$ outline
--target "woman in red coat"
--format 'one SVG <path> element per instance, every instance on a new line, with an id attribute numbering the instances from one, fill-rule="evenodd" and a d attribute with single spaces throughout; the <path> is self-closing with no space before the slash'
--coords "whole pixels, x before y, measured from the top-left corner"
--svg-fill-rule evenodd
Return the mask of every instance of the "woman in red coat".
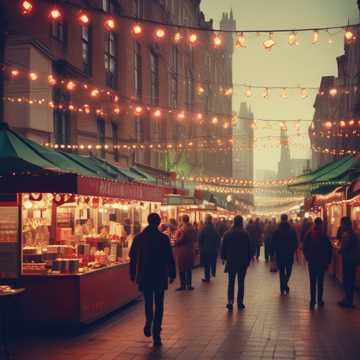
<path id="1" fill-rule="evenodd" d="M 188 215 L 183 215 L 182 220 L 182 226 L 178 230 L 175 236 L 176 240 L 175 242 L 177 263 L 180 276 L 180 287 L 176 289 L 176 291 L 189 290 L 193 290 L 192 283 L 192 271 L 194 259 L 194 244 L 196 240 L 196 233 L 192 225 L 190 224 Z"/>

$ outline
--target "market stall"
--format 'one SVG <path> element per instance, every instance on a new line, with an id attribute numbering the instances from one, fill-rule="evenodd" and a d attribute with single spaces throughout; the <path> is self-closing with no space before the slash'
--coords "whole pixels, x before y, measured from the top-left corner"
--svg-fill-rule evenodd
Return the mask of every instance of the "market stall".
<path id="1" fill-rule="evenodd" d="M 129 280 L 129 251 L 133 238 L 146 224 L 147 215 L 151 212 L 160 212 L 160 205 L 165 195 L 172 192 L 171 188 L 141 182 L 141 174 L 134 174 L 131 169 L 116 168 L 104 160 L 48 150 L 18 135 L 2 124 L 0 131 L 0 275 L 2 282 L 27 289 L 21 300 L 22 321 L 26 324 L 37 325 L 47 324 L 72 325 L 86 324 L 104 316 L 138 297 L 138 288 Z"/>

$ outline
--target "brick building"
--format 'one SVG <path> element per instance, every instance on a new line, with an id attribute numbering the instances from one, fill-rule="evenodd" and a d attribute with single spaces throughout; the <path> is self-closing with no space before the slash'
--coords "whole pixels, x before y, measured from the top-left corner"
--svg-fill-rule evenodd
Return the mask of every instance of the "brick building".
<path id="1" fill-rule="evenodd" d="M 219 95 L 220 87 L 232 88 L 232 34 L 224 34 L 225 45 L 219 49 L 211 47 L 213 32 L 199 31 L 198 45 L 193 47 L 185 40 L 176 44 L 173 38 L 176 31 L 181 31 L 185 38 L 190 32 L 174 27 L 163 27 L 167 37 L 160 41 L 154 40 L 154 32 L 161 26 L 140 19 L 195 27 L 210 31 L 213 27 L 212 21 L 206 21 L 204 15 L 200 10 L 200 0 L 109 0 L 33 1 L 33 10 L 29 16 L 20 15 L 19 2 L 7 0 L 3 6 L 9 22 L 9 33 L 6 50 L 6 63 L 36 72 L 39 76 L 38 81 L 31 81 L 27 78 L 5 82 L 5 120 L 20 133 L 40 143 L 100 145 L 116 145 L 124 142 L 138 144 L 164 142 L 179 142 L 188 139 L 213 136 L 231 138 L 231 126 L 226 128 L 210 124 L 214 114 L 227 114 L 231 119 L 232 113 L 231 96 Z M 110 149 L 93 150 L 99 155 L 127 165 L 134 161 L 155 167 L 171 170 L 181 158 L 186 159 L 192 172 L 212 175 L 219 174 L 231 176 L 231 156 L 225 156 L 221 153 L 209 154 L 204 150 L 183 153 L 163 153 L 147 149 L 134 152 Z M 104 93 L 96 94 L 92 97 L 82 88 L 69 89 L 65 85 L 71 80 L 101 89 L 108 89 L 111 95 Z M 220 25 L 223 30 L 234 30 L 236 25 L 232 14 L 224 14 Z M 55 2 L 63 14 L 59 21 L 49 21 L 48 16 L 51 7 Z M 107 31 L 103 23 L 108 17 L 120 15 L 114 31 Z M 48 73 L 65 82 L 60 86 L 49 86 Z M 79 10 L 85 10 L 90 18 L 89 24 L 79 23 Z M 142 25 L 142 35 L 131 37 L 131 30 L 136 23 Z M 158 117 L 146 109 L 153 108 L 168 109 Z M 94 110 L 88 113 L 70 110 L 85 106 Z M 145 105 L 141 113 L 135 115 L 134 108 L 139 104 Z M 30 106 L 24 101 L 18 102 L 19 98 L 30 99 L 34 104 Z M 202 113 L 204 118 L 200 121 L 194 118 L 194 113 Z M 180 111 L 184 111 L 185 119 L 178 119 L 176 115 Z M 49 103 L 61 104 L 61 108 L 45 106 Z"/>
<path id="2" fill-rule="evenodd" d="M 341 149 L 348 150 L 360 150 L 360 144 L 358 134 L 358 125 L 357 121 L 351 122 L 351 120 L 360 120 L 360 37 L 359 26 L 351 29 L 355 39 L 351 41 L 344 41 L 344 54 L 337 58 L 338 77 L 326 76 L 322 78 L 319 93 L 316 98 L 314 105 L 315 110 L 313 122 L 309 129 L 309 133 L 312 146 L 317 149 L 312 154 L 312 167 L 313 169 L 323 165 L 332 160 L 342 156 L 339 152 Z M 337 151 L 333 154 L 324 152 L 327 149 Z M 360 11 L 360 1 L 358 1 L 358 6 Z"/>

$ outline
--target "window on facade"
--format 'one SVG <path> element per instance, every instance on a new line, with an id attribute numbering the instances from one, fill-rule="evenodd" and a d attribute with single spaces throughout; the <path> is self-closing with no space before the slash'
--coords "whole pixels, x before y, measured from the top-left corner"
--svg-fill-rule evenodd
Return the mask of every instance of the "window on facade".
<path id="1" fill-rule="evenodd" d="M 112 141 L 113 145 L 118 145 L 119 140 L 118 137 L 118 124 L 117 124 L 113 122 L 111 123 L 112 129 Z M 114 155 L 114 160 L 117 161 L 119 160 L 119 154 L 118 149 L 114 149 L 113 153 Z"/>
<path id="2" fill-rule="evenodd" d="M 173 46 L 172 49 L 171 53 L 170 74 L 170 83 L 169 102 L 171 107 L 175 108 L 177 107 L 178 99 L 178 50 L 177 46 Z"/>
<path id="3" fill-rule="evenodd" d="M 150 58 L 150 65 L 151 77 L 150 81 L 151 85 L 151 104 L 154 105 L 159 105 L 159 57 L 156 53 L 152 52 L 151 51 Z"/>
<path id="4" fill-rule="evenodd" d="M 186 93 L 187 101 L 187 106 L 189 110 L 192 110 L 194 101 L 194 81 L 193 77 L 191 73 L 188 74 L 187 85 Z"/>
<path id="5" fill-rule="evenodd" d="M 115 34 L 111 32 L 107 32 L 109 33 L 106 33 L 105 42 L 105 51 L 104 58 L 105 62 L 106 82 L 107 86 L 115 88 L 116 86 L 116 41 Z"/>
<path id="6" fill-rule="evenodd" d="M 115 11 L 115 1 L 113 0 L 102 0 L 102 9 L 105 13 L 106 12 L 113 14 Z"/>
<path id="7" fill-rule="evenodd" d="M 66 144 L 64 145 L 70 144 L 71 134 L 70 113 L 67 106 L 65 106 L 61 109 L 56 106 L 55 107 L 53 115 L 54 127 L 54 139 L 57 144 Z M 69 100 L 69 95 L 65 92 L 58 88 L 56 88 L 53 95 L 54 103 L 55 105 L 60 104 L 68 104 Z"/>
<path id="8" fill-rule="evenodd" d="M 91 75 L 91 28 L 88 26 L 82 26 L 81 28 L 82 48 L 82 55 L 83 71 L 87 74 Z"/>
<path id="9" fill-rule="evenodd" d="M 135 123 L 136 141 L 139 142 L 143 142 L 145 139 L 145 127 L 144 118 L 142 117 L 136 117 Z"/>
<path id="10" fill-rule="evenodd" d="M 105 130 L 106 132 L 105 120 L 102 118 L 98 118 L 97 121 L 97 125 L 98 143 L 100 145 L 104 145 L 105 143 Z M 101 157 L 105 158 L 105 150 L 103 147 L 101 150 Z"/>
<path id="11" fill-rule="evenodd" d="M 141 100 L 142 96 L 142 62 L 141 45 L 137 42 L 135 42 L 134 53 L 134 94 L 137 99 L 137 100 Z"/>
<path id="12" fill-rule="evenodd" d="M 52 37 L 61 42 L 65 42 L 66 41 L 65 34 L 65 26 L 64 22 L 60 21 L 54 21 L 52 22 L 51 23 L 51 31 Z"/>
<path id="13" fill-rule="evenodd" d="M 144 0 L 135 0 L 135 17 L 138 18 L 143 18 L 144 16 Z"/>

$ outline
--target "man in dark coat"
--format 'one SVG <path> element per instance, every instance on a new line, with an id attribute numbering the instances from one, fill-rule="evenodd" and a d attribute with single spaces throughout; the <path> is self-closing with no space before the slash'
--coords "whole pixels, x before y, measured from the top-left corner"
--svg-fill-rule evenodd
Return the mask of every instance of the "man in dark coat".
<path id="1" fill-rule="evenodd" d="M 199 242 L 200 254 L 201 258 L 204 268 L 204 278 L 201 280 L 205 282 L 210 282 L 210 272 L 214 278 L 216 274 L 216 265 L 218 252 L 220 244 L 220 237 L 213 224 L 211 215 L 207 215 L 204 226 L 199 235 Z"/>
<path id="2" fill-rule="evenodd" d="M 275 256 L 280 277 L 280 291 L 283 296 L 284 293 L 288 294 L 290 290 L 288 284 L 291 275 L 294 258 L 295 253 L 297 248 L 297 236 L 295 231 L 288 222 L 288 216 L 285 214 L 281 214 L 281 222 L 278 227 L 278 228 L 274 233 L 272 241 L 272 249 Z"/>
<path id="3" fill-rule="evenodd" d="M 348 217 L 343 217 L 341 220 L 341 229 L 342 230 L 338 231 L 340 239 L 341 245 L 339 253 L 341 254 L 342 258 L 343 281 L 343 285 L 345 296 L 343 300 L 338 303 L 338 305 L 344 308 L 353 308 L 353 303 L 355 287 L 357 263 L 359 254 L 360 253 L 359 248 L 360 244 L 358 239 L 358 235 L 354 231 L 352 225 L 351 219 Z"/>
<path id="4" fill-rule="evenodd" d="M 229 311 L 232 311 L 234 300 L 234 290 L 236 275 L 238 278 L 238 293 L 237 300 L 238 308 L 241 310 L 245 308 L 243 301 L 244 297 L 244 283 L 247 269 L 250 263 L 252 256 L 252 252 L 251 241 L 248 233 L 243 229 L 243 218 L 237 215 L 234 219 L 234 224 L 232 229 L 225 233 L 222 246 L 221 255 L 222 259 L 226 262 L 226 267 L 225 269 L 228 273 L 228 302 L 227 307 Z"/>
<path id="5" fill-rule="evenodd" d="M 326 234 L 324 228 L 323 223 L 321 218 L 316 218 L 314 222 L 314 226 L 312 230 L 308 231 L 303 244 L 303 252 L 308 264 L 310 283 L 310 310 L 314 309 L 317 300 L 318 307 L 324 306 L 323 297 L 324 274 L 331 262 L 332 256 L 332 247 L 329 238 Z"/>
<path id="6" fill-rule="evenodd" d="M 145 309 L 146 321 L 144 329 L 145 336 L 149 337 L 153 334 L 154 346 L 161 346 L 161 339 L 160 335 L 163 315 L 164 299 L 164 292 L 168 287 L 168 279 L 172 283 L 176 277 L 176 268 L 169 237 L 157 230 L 160 223 L 160 216 L 155 213 L 151 213 L 148 217 L 149 226 L 142 232 L 136 236 L 131 247 L 129 255 L 130 259 L 130 276 L 132 281 L 136 281 L 140 290 L 143 294 L 145 302 Z M 155 317 L 154 314 L 154 301 L 155 303 Z"/>

